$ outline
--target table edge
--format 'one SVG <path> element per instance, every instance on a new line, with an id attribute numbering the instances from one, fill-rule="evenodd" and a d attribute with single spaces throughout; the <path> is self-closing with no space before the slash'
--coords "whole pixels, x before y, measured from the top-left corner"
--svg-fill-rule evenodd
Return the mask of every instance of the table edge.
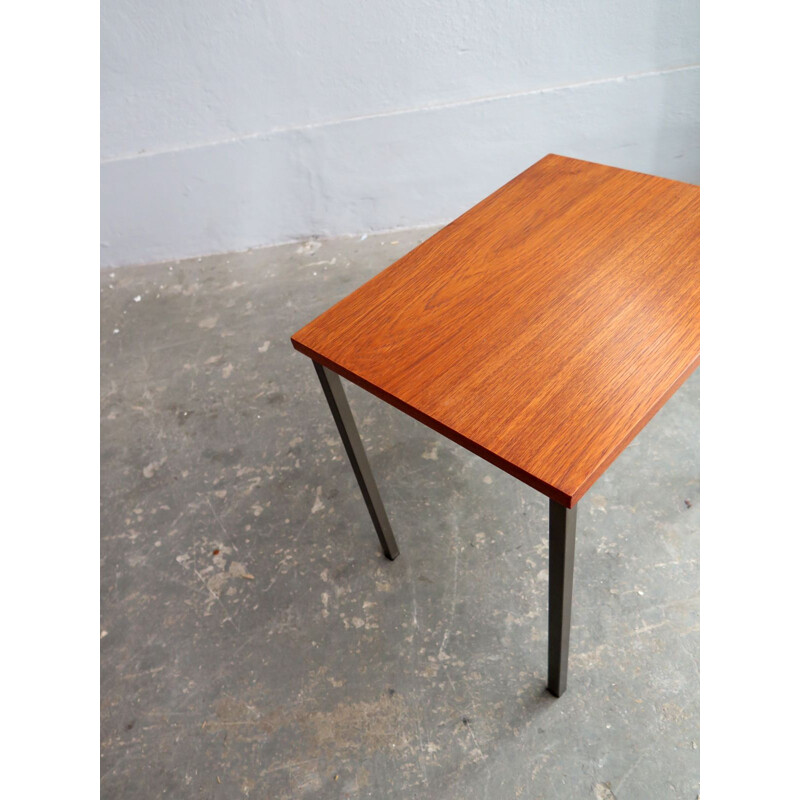
<path id="1" fill-rule="evenodd" d="M 606 457 L 601 460 L 600 464 L 580 486 L 572 494 L 573 504 L 578 502 L 634 439 L 638 435 L 699 366 L 700 362 L 699 352 L 664 393 L 655 401 L 629 435 L 623 438 L 622 442 L 616 448 L 612 449 Z"/>
<path id="2" fill-rule="evenodd" d="M 517 465 L 505 459 L 462 434 L 419 410 L 355 373 L 336 363 L 301 342 L 292 335 L 291 341 L 294 348 L 314 361 L 323 365 L 360 387 L 456 443 L 529 486 L 568 508 L 573 508 L 612 463 L 683 384 L 699 365 L 700 358 L 699 353 L 683 371 L 664 394 L 653 404 L 628 436 L 602 460 L 597 469 L 574 491 L 569 492 L 536 477 Z"/>
<path id="3" fill-rule="evenodd" d="M 291 341 L 296 350 L 330 369 L 353 383 L 475 454 L 519 480 L 569 508 L 575 504 L 573 498 L 559 489 L 531 475 L 526 471 L 414 407 L 308 347 L 292 337 Z"/>

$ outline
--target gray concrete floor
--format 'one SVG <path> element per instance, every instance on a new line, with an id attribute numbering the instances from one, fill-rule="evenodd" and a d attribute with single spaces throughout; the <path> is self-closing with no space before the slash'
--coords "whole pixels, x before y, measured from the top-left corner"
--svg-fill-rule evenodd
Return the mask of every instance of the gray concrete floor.
<path id="1" fill-rule="evenodd" d="M 101 765 L 103 798 L 602 798 L 692 798 L 698 796 L 698 729 L 699 375 L 690 378 L 582 500 L 579 511 L 569 690 L 559 701 L 546 694 L 547 503 L 544 497 L 356 387 L 347 387 L 402 553 L 394 563 L 384 559 L 310 362 L 290 347 L 290 334 L 432 232 L 428 230 L 288 246 L 108 272 L 102 274 L 102 476 Z"/>

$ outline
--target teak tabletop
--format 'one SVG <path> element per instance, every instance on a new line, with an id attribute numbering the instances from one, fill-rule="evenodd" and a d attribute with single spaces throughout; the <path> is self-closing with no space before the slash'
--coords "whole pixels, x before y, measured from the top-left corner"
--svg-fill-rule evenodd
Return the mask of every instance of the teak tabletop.
<path id="1" fill-rule="evenodd" d="M 699 364 L 699 190 L 696 186 L 565 157 L 549 154 L 301 329 L 291 338 L 295 347 L 321 365 L 345 377 L 571 509 L 593 483 Z"/>
<path id="2" fill-rule="evenodd" d="M 548 689 L 558 697 L 566 688 L 578 500 L 699 363 L 699 190 L 696 186 L 549 154 L 292 336 L 293 345 L 312 359 L 386 557 L 394 560 L 399 552 L 339 377 L 346 377 L 549 496 Z"/>

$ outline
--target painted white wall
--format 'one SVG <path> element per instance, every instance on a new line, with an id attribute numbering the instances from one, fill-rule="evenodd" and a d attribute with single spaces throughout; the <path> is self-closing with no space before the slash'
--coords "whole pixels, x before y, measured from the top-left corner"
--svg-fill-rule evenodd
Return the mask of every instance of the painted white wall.
<path id="1" fill-rule="evenodd" d="M 107 0 L 102 4 L 102 265 L 113 266 L 228 251 L 303 238 L 446 222 L 550 151 L 692 182 L 699 180 L 699 73 L 698 0 L 242 0 Z"/>

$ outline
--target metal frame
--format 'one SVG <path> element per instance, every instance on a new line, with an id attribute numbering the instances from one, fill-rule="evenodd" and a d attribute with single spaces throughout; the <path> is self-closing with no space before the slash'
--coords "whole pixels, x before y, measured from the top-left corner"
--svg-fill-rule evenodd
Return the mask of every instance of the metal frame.
<path id="1" fill-rule="evenodd" d="M 348 402 L 339 375 L 314 360 L 314 365 L 343 443 L 379 538 L 384 555 L 392 561 L 400 554 L 385 510 Z"/>
<path id="2" fill-rule="evenodd" d="M 572 600 L 577 507 L 569 509 L 550 498 L 549 507 L 549 598 L 548 621 L 548 673 L 547 688 L 555 697 L 560 697 L 566 689 Z"/>
<path id="3" fill-rule="evenodd" d="M 547 689 L 557 698 L 566 691 L 572 599 L 577 506 L 570 509 L 551 499 L 549 503 L 549 596 L 548 619 L 548 670 Z M 392 561 L 400 554 L 347 399 L 339 375 L 314 360 L 314 365 L 330 408 L 386 557 Z"/>

